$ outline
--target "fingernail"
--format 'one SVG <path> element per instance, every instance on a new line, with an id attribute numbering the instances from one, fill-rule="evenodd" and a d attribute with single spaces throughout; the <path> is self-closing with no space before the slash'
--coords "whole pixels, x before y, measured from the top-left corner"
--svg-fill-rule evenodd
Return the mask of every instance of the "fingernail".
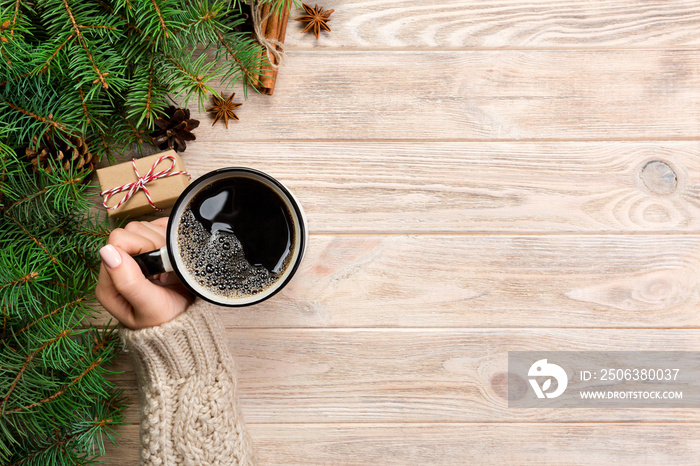
<path id="1" fill-rule="evenodd" d="M 98 250 L 102 260 L 106 267 L 112 269 L 117 267 L 122 263 L 122 259 L 118 251 L 111 245 L 107 245 Z"/>

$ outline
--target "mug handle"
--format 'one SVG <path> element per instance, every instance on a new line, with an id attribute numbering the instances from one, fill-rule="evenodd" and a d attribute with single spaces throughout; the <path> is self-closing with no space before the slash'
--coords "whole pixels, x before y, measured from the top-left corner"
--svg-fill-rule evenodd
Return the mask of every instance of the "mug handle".
<path id="1" fill-rule="evenodd" d="M 145 277 L 150 277 L 161 273 L 174 271 L 173 269 L 166 246 L 159 249 L 133 256 L 133 258 L 139 266 Z"/>

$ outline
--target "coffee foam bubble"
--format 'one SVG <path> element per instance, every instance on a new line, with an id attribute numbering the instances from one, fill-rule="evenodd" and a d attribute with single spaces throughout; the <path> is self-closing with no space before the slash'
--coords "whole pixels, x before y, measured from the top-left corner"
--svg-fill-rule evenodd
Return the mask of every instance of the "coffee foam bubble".
<path id="1" fill-rule="evenodd" d="M 241 243 L 234 233 L 223 231 L 217 231 L 212 234 L 203 227 L 201 223 L 197 221 L 191 209 L 187 208 L 181 218 L 178 228 L 178 245 L 182 261 L 190 278 L 195 281 L 213 295 L 228 298 L 240 298 L 258 294 L 276 282 L 279 277 L 262 266 L 254 266 L 246 260 Z"/>

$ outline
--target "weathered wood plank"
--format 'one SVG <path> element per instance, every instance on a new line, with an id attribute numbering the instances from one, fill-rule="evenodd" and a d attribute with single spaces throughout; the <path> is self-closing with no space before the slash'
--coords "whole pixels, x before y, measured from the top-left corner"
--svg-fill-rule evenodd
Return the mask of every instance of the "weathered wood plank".
<path id="1" fill-rule="evenodd" d="M 381 233 L 486 232 L 695 232 L 700 230 L 700 145 L 696 142 L 518 142 L 277 142 L 209 142 L 222 134 L 204 127 L 201 142 L 192 143 L 182 157 L 194 177 L 225 166 L 249 166 L 266 171 L 286 183 L 300 199 L 308 215 L 312 233 L 344 232 Z"/>
<path id="2" fill-rule="evenodd" d="M 205 136 L 210 141 L 305 139 L 475 139 L 480 140 L 569 139 L 697 138 L 700 134 L 700 57 L 695 50 L 634 50 L 580 51 L 485 51 L 393 52 L 295 51 L 289 53 L 286 68 L 280 72 L 274 96 L 250 94 L 250 99 L 237 113 L 240 118 L 227 131 L 220 127 Z M 194 112 L 206 125 L 212 116 Z"/>
<path id="3" fill-rule="evenodd" d="M 700 300 L 700 235 L 549 236 L 364 236 L 312 236 L 307 257 L 291 283 L 276 296 L 255 306 L 222 312 L 223 322 L 230 327 L 696 327 L 700 326 L 700 315 L 697 311 Z"/>
<path id="4" fill-rule="evenodd" d="M 700 6 L 697 2 L 682 0 L 659 1 L 617 0 L 602 2 L 591 0 L 550 1 L 546 0 L 515 0 L 506 2 L 470 0 L 442 0 L 427 2 L 416 0 L 386 0 L 349 2 L 338 0 L 325 0 L 322 6 L 335 10 L 329 23 L 333 32 L 322 32 L 318 40 L 311 34 L 301 34 L 302 24 L 292 19 L 287 30 L 286 43 L 289 49 L 314 48 L 476 48 L 527 47 L 531 48 L 594 47 L 688 46 L 700 45 Z M 292 18 L 300 16 L 293 11 Z"/>
<path id="5" fill-rule="evenodd" d="M 406 425 L 386 424 L 249 424 L 247 424 L 259 463 L 266 465 L 319 465 L 324 464 L 363 465 L 372 464 L 395 465 L 417 464 L 426 465 L 472 464 L 489 465 L 520 464 L 588 465 L 592 464 L 679 465 L 695 465 L 700 451 L 700 427 L 696 424 L 626 424 L 622 423 L 590 424 L 410 424 Z M 128 425 L 116 429 L 123 435 L 117 448 L 109 445 L 107 455 L 103 458 L 121 466 L 137 466 L 139 457 L 138 426 Z"/>
<path id="6" fill-rule="evenodd" d="M 508 409 L 507 404 L 507 352 L 519 350 L 555 351 L 594 350 L 608 351 L 625 350 L 700 350 L 700 330 L 535 329 L 228 329 L 226 337 L 237 368 L 241 410 L 246 421 L 254 423 L 352 422 L 547 422 L 700 421 L 700 412 L 696 409 Z M 125 372 L 111 377 L 137 403 L 136 383 L 128 355 L 122 354 L 114 367 Z M 128 422 L 138 422 L 138 410 L 135 406 L 127 412 Z"/>
<path id="7" fill-rule="evenodd" d="M 508 410 L 505 404 L 506 351 L 517 349 L 699 349 L 697 267 L 700 243 L 698 235 L 598 235 L 602 233 L 696 233 L 699 221 L 700 60 L 695 50 L 659 50 L 655 47 L 699 47 L 700 4 L 682 1 L 516 1 L 503 4 L 446 0 L 435 3 L 381 0 L 345 4 L 329 0 L 325 7 L 335 9 L 332 33 L 315 40 L 301 34 L 295 21 L 288 31 L 289 54 L 272 97 L 251 95 L 230 130 L 208 127 L 208 117 L 196 112 L 203 123 L 185 156 L 194 175 L 227 165 L 250 165 L 280 177 L 303 199 L 314 234 L 305 266 L 284 293 L 257 307 L 222 312 L 230 347 L 238 366 L 241 405 L 263 464 L 456 464 L 589 463 L 695 464 L 698 452 L 698 410 Z M 120 428 L 126 436 L 120 448 L 110 453 L 117 464 L 137 464 L 138 426 Z M 125 354 L 115 366 L 128 372 L 111 378 L 137 403 L 135 381 Z M 694 139 L 688 142 L 560 143 L 556 140 Z M 687 329 L 569 329 L 557 327 L 670 327 Z M 385 235 L 389 233 L 456 233 L 497 235 Z M 127 422 L 138 423 L 137 404 L 127 412 Z M 480 143 L 433 142 L 429 140 L 513 141 Z M 593 233 L 597 234 L 535 236 L 531 233 Z M 584 50 L 627 46 L 637 50 Z M 553 327 L 549 329 L 464 327 Z M 362 138 L 388 141 L 360 144 Z M 423 53 L 414 49 L 454 49 Z M 492 50 L 505 48 L 565 50 Z M 527 139 L 554 141 L 524 144 Z M 412 327 L 357 329 L 348 327 Z"/>

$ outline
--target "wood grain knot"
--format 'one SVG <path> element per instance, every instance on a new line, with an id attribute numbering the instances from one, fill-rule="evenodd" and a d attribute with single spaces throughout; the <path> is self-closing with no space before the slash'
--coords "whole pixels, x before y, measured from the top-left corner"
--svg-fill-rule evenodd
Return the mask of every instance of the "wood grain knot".
<path id="1" fill-rule="evenodd" d="M 521 399 L 527 392 L 528 386 L 525 380 L 521 377 L 515 374 L 510 374 L 507 372 L 498 372 L 492 376 L 490 382 L 495 393 L 503 399 L 509 399 L 509 390 L 511 393 L 511 399 L 516 400 Z"/>
<path id="2" fill-rule="evenodd" d="M 655 194 L 662 195 L 667 195 L 671 194 L 676 190 L 677 184 L 677 175 L 669 165 L 662 161 L 650 161 L 643 166 L 639 175 L 644 184 L 649 191 Z"/>

